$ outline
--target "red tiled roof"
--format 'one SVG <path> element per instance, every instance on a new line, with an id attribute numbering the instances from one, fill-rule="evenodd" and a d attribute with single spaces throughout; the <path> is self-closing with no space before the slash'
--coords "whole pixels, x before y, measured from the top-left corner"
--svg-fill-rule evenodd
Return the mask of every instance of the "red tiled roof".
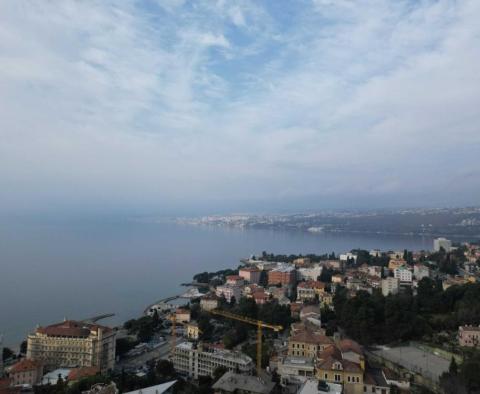
<path id="1" fill-rule="evenodd" d="M 298 287 L 303 288 L 320 289 L 324 289 L 325 287 L 325 283 L 319 281 L 315 281 L 309 280 L 310 281 L 300 282 L 298 285 Z"/>
<path id="2" fill-rule="evenodd" d="M 338 345 L 343 354 L 344 351 L 345 352 L 351 351 L 360 355 L 363 355 L 363 351 L 361 346 L 356 342 L 350 339 L 342 339 Z"/>
<path id="3" fill-rule="evenodd" d="M 311 332 L 308 330 L 303 330 L 290 337 L 290 342 L 297 342 L 314 344 L 321 345 L 329 345 L 334 344 L 332 340 L 326 336 L 318 333 Z"/>
<path id="4" fill-rule="evenodd" d="M 111 328 L 94 324 L 90 324 L 82 322 L 70 320 L 66 320 L 66 321 L 48 326 L 44 327 L 40 327 L 35 330 L 39 333 L 45 334 L 49 336 L 58 336 L 81 337 L 88 337 L 91 331 L 98 331 L 100 328 L 107 332 L 111 331 Z"/>
<path id="5" fill-rule="evenodd" d="M 228 280 L 243 280 L 244 278 L 238 275 L 230 275 L 225 278 Z"/>
<path id="6" fill-rule="evenodd" d="M 41 363 L 37 361 L 29 359 L 22 359 L 22 360 L 13 365 L 11 369 L 10 368 L 10 373 L 16 373 L 28 371 L 35 370 L 41 366 Z"/>
<path id="7" fill-rule="evenodd" d="M 97 375 L 100 371 L 99 367 L 93 366 L 95 367 L 84 367 L 76 368 L 71 370 L 68 375 L 68 379 L 69 381 L 73 381 L 81 379 L 86 377 L 93 376 Z"/>

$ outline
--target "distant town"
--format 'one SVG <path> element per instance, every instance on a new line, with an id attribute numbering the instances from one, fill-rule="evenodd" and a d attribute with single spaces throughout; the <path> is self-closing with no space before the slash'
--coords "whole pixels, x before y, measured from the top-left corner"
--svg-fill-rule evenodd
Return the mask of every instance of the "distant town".
<path id="1" fill-rule="evenodd" d="M 214 215 L 190 218 L 178 218 L 176 222 L 194 225 L 229 226 L 239 228 L 260 228 L 309 231 L 313 233 L 324 232 L 333 232 L 383 234 L 461 237 L 469 239 L 478 239 L 480 235 L 480 207 L 471 207 L 467 208 L 408 209 L 390 210 L 362 211 L 329 211 L 295 214 L 260 215 L 248 214 Z"/>
<path id="2" fill-rule="evenodd" d="M 147 306 L 141 317 L 124 322 L 123 326 L 111 327 L 99 324 L 106 315 L 80 321 L 69 319 L 33 329 L 17 351 L 4 347 L 0 364 L 0 393 L 84 394 L 239 393 L 359 394 L 364 393 L 390 394 L 401 393 L 472 393 L 480 390 L 480 306 L 480 243 L 455 241 L 439 236 L 428 251 L 391 251 L 354 249 L 341 254 L 280 255 L 265 251 L 241 260 L 239 265 L 216 272 L 199 272 L 186 284 L 186 293 L 169 297 Z M 479 212 L 475 209 L 460 214 L 461 223 Z"/>

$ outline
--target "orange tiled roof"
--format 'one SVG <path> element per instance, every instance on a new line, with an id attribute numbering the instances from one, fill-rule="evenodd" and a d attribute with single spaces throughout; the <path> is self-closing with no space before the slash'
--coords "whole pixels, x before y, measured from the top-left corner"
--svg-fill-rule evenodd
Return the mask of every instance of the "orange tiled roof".
<path id="1" fill-rule="evenodd" d="M 291 342 L 297 342 L 313 344 L 322 345 L 330 345 L 334 343 L 331 339 L 324 335 L 307 330 L 303 330 L 291 336 L 290 339 Z"/>
<path id="2" fill-rule="evenodd" d="M 100 370 L 98 367 L 94 366 L 95 367 L 83 367 L 72 369 L 68 375 L 68 380 L 71 381 L 79 380 L 80 379 L 91 376 L 94 376 L 100 372 Z"/>
<path id="3" fill-rule="evenodd" d="M 82 337 L 88 337 L 91 331 L 98 331 L 98 329 L 102 329 L 105 331 L 111 331 L 111 328 L 94 324 L 90 324 L 82 322 L 71 320 L 65 320 L 65 321 L 48 326 L 44 327 L 40 327 L 35 330 L 39 333 L 45 334 L 49 336 L 59 336 Z"/>
<path id="4" fill-rule="evenodd" d="M 17 373 L 27 371 L 35 370 L 41 366 L 41 363 L 37 361 L 29 359 L 22 359 L 22 360 L 13 365 L 11 369 L 10 368 L 10 373 Z"/>

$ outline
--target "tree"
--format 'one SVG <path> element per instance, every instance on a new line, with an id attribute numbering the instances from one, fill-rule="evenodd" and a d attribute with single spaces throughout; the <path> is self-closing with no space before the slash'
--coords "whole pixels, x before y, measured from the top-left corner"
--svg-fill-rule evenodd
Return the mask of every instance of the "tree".
<path id="1" fill-rule="evenodd" d="M 15 355 L 15 353 L 10 348 L 6 347 L 3 348 L 2 357 L 3 361 L 7 361 L 6 360 L 14 357 Z"/>
<path id="2" fill-rule="evenodd" d="M 449 373 L 452 375 L 457 375 L 458 373 L 458 367 L 455 358 L 452 356 L 449 368 Z"/>
<path id="3" fill-rule="evenodd" d="M 27 353 L 27 349 L 28 345 L 27 341 L 23 340 L 20 346 L 20 352 L 21 354 L 25 354 Z"/>
<path id="4" fill-rule="evenodd" d="M 175 370 L 172 362 L 168 360 L 159 360 L 156 365 L 155 368 L 157 374 L 163 377 L 170 377 L 175 375 Z"/>
<path id="5" fill-rule="evenodd" d="M 213 372 L 213 379 L 215 382 L 219 380 L 228 370 L 225 366 L 218 366 Z"/>

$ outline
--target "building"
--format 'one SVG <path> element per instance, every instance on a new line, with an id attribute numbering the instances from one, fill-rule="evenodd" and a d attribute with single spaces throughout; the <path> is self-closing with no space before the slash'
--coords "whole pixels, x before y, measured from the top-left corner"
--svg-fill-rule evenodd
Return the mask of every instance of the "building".
<path id="1" fill-rule="evenodd" d="M 246 394 L 269 394 L 272 392 L 275 385 L 268 376 L 255 376 L 243 375 L 229 371 L 224 374 L 212 387 L 215 394 L 226 394 L 230 393 L 239 394 L 239 393 Z"/>
<path id="2" fill-rule="evenodd" d="M 458 330 L 458 340 L 460 346 L 469 347 L 478 347 L 480 344 L 480 326 L 465 325 L 467 326 L 460 326 Z"/>
<path id="3" fill-rule="evenodd" d="M 228 284 L 224 285 L 221 285 L 216 288 L 216 293 L 217 297 L 225 297 L 225 298 L 228 303 L 232 303 L 232 298 L 236 302 L 238 302 L 242 294 L 242 288 L 239 286 Z"/>
<path id="4" fill-rule="evenodd" d="M 283 264 L 279 263 L 275 268 L 268 272 L 268 285 L 292 285 L 296 283 L 296 272 L 295 267 L 289 264 Z"/>
<path id="5" fill-rule="evenodd" d="M 314 379 L 307 379 L 304 383 L 298 390 L 297 394 L 343 394 L 343 386 L 339 384 L 332 383 L 328 383 L 322 380 L 321 381 Z"/>
<path id="6" fill-rule="evenodd" d="M 218 308 L 218 297 L 214 294 L 209 294 L 201 298 L 200 302 L 200 306 L 202 310 L 209 311 Z"/>
<path id="7" fill-rule="evenodd" d="M 349 340 L 343 340 L 336 346 L 331 346 L 323 350 L 317 357 L 316 368 L 317 379 L 326 381 L 327 383 L 342 384 L 346 394 L 358 394 L 363 393 L 365 389 L 364 384 L 364 380 L 365 364 L 363 352 L 361 348 L 356 342 Z"/>
<path id="8" fill-rule="evenodd" d="M 177 308 L 175 312 L 176 322 L 181 323 L 186 323 L 190 322 L 191 314 L 189 309 L 183 308 Z"/>
<path id="9" fill-rule="evenodd" d="M 242 276 L 238 275 L 230 275 L 226 277 L 226 284 L 236 286 L 240 286 L 244 285 L 244 279 Z"/>
<path id="10" fill-rule="evenodd" d="M 313 265 L 315 266 L 310 267 L 306 267 L 298 268 L 297 271 L 297 279 L 300 280 L 310 280 L 317 281 L 322 272 L 323 268 L 321 265 L 317 264 Z"/>
<path id="11" fill-rule="evenodd" d="M 138 390 L 132 391 L 123 394 L 168 394 L 173 393 L 173 387 L 177 381 L 173 379 L 173 381 L 166 382 L 158 385 L 142 388 Z"/>
<path id="12" fill-rule="evenodd" d="M 279 362 L 277 372 L 280 377 L 280 382 L 282 386 L 290 386 L 292 385 L 299 386 L 309 378 L 313 378 L 315 375 L 315 367 L 314 362 L 312 357 L 286 356 Z"/>
<path id="13" fill-rule="evenodd" d="M 415 264 L 414 267 L 414 274 L 415 278 L 419 281 L 424 278 L 426 277 L 429 278 L 430 276 L 430 268 L 423 264 Z"/>
<path id="14" fill-rule="evenodd" d="M 409 269 L 404 266 L 397 268 L 394 271 L 394 278 L 396 278 L 400 280 L 400 282 L 406 282 L 411 283 L 413 279 L 413 277 L 412 273 Z"/>
<path id="15" fill-rule="evenodd" d="M 11 383 L 13 386 L 26 385 L 33 387 L 41 382 L 43 375 L 43 362 L 27 359 L 23 359 L 12 366 L 9 372 L 9 376 L 11 380 Z"/>
<path id="16" fill-rule="evenodd" d="M 233 372 L 238 372 L 247 374 L 251 372 L 254 366 L 251 358 L 244 354 L 239 352 L 220 349 L 203 347 L 201 344 L 197 346 L 190 342 L 186 342 L 177 345 L 173 353 L 172 358 L 175 370 L 197 380 L 199 376 L 212 376 L 216 368 L 222 366 Z"/>
<path id="17" fill-rule="evenodd" d="M 94 376 L 100 373 L 100 371 L 98 367 L 81 367 L 79 368 L 75 368 L 71 370 L 70 371 L 68 375 L 68 381 L 69 383 L 73 382 L 89 377 Z"/>
<path id="18" fill-rule="evenodd" d="M 311 263 L 311 259 L 307 257 L 301 257 L 293 260 L 293 264 L 297 267 L 302 267 Z"/>
<path id="19" fill-rule="evenodd" d="M 350 252 L 343 254 L 340 255 L 340 261 L 345 261 L 343 262 L 352 261 L 355 263 L 356 263 L 357 257 L 358 256 Z"/>
<path id="20" fill-rule="evenodd" d="M 113 369 L 115 360 L 116 332 L 109 327 L 70 320 L 64 320 L 66 321 L 45 327 L 38 327 L 33 334 L 28 335 L 27 342 L 27 358 L 30 359 L 43 362 L 46 369 L 53 369 L 63 367 L 67 368 L 96 366 L 100 368 L 102 372 Z"/>
<path id="21" fill-rule="evenodd" d="M 382 254 L 381 250 L 377 249 L 372 249 L 371 251 L 370 249 L 369 255 L 373 257 L 381 257 L 382 255 Z"/>
<path id="22" fill-rule="evenodd" d="M 289 339 L 288 348 L 288 355 L 292 356 L 296 356 L 314 358 L 317 356 L 318 352 L 323 351 L 327 347 L 333 345 L 333 341 L 328 337 L 317 332 L 313 332 L 308 330 L 304 330 L 296 333 L 292 335 Z"/>
<path id="23" fill-rule="evenodd" d="M 297 300 L 308 301 L 315 300 L 316 296 L 320 297 L 325 291 L 325 283 L 318 281 L 308 281 L 304 282 L 300 282 L 297 287 Z"/>
<path id="24" fill-rule="evenodd" d="M 435 252 L 439 252 L 442 248 L 447 252 L 449 252 L 451 250 L 452 246 L 452 242 L 445 238 L 442 237 L 434 239 L 433 244 L 433 248 Z"/>
<path id="25" fill-rule="evenodd" d="M 387 296 L 390 294 L 398 294 L 400 285 L 400 281 L 398 278 L 392 277 L 388 277 L 384 279 L 383 278 L 381 283 L 382 291 L 383 296 Z"/>
<path id="26" fill-rule="evenodd" d="M 406 261 L 402 259 L 392 259 L 389 261 L 388 268 L 389 270 L 393 271 L 396 269 L 406 265 Z"/>
<path id="27" fill-rule="evenodd" d="M 261 274 L 261 270 L 255 267 L 245 267 L 240 269 L 239 270 L 239 276 L 240 276 L 246 281 L 253 284 L 259 284 L 260 282 Z"/>
<path id="28" fill-rule="evenodd" d="M 198 340 L 200 335 L 200 330 L 197 323 L 198 322 L 192 321 L 186 325 L 186 334 L 188 339 L 193 340 Z"/>

